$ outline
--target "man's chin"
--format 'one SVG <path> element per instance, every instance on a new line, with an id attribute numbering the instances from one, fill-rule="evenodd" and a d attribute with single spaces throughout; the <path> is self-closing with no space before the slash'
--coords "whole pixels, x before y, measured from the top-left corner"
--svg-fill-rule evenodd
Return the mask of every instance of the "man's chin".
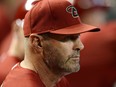
<path id="1" fill-rule="evenodd" d="M 80 66 L 79 68 L 74 68 L 76 69 L 72 70 L 72 73 L 78 72 L 80 70 Z"/>
<path id="2" fill-rule="evenodd" d="M 77 72 L 80 70 L 80 66 L 77 67 L 68 69 L 66 72 L 66 75 Z"/>

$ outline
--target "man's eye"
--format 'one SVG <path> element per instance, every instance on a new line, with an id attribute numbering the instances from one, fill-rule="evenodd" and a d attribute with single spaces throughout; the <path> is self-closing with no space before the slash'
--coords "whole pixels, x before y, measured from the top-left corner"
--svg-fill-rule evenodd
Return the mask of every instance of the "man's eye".
<path id="1" fill-rule="evenodd" d="M 61 38 L 60 41 L 64 42 L 70 40 L 70 38 L 68 37 L 63 37 L 65 38 Z"/>
<path id="2" fill-rule="evenodd" d="M 60 40 L 64 42 L 65 41 L 71 41 L 72 40 L 73 41 L 77 39 L 79 37 L 75 36 L 77 37 L 73 36 L 70 36 L 63 38 Z"/>
<path id="3" fill-rule="evenodd" d="M 71 40 L 75 40 L 79 38 L 81 36 L 79 35 L 77 36 L 73 36 L 72 35 Z"/>
<path id="4" fill-rule="evenodd" d="M 64 35 L 60 36 L 57 38 L 56 39 L 63 42 L 70 41 L 74 41 L 78 39 L 80 35 L 75 35 L 63 36 Z"/>

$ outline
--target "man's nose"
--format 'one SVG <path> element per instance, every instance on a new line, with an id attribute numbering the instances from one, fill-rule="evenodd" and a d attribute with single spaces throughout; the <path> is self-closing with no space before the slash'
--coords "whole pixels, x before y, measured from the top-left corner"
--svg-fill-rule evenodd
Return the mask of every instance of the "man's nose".
<path id="1" fill-rule="evenodd" d="M 73 49 L 76 50 L 80 50 L 84 49 L 84 46 L 81 40 L 79 39 L 74 42 L 74 46 Z"/>

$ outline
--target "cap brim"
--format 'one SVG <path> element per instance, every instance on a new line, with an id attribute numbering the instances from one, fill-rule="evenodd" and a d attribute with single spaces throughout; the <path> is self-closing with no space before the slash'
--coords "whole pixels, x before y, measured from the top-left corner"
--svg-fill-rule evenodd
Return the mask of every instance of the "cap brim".
<path id="1" fill-rule="evenodd" d="M 100 31 L 100 28 L 93 26 L 85 24 L 79 24 L 75 25 L 68 27 L 57 30 L 50 31 L 50 33 L 59 34 L 75 34 L 87 32 L 96 32 Z"/>

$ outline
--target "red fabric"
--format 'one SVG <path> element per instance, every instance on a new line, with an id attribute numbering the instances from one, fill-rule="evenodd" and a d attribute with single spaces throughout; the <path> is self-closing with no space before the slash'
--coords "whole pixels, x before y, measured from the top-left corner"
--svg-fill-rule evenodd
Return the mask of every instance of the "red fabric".
<path id="1" fill-rule="evenodd" d="M 2 83 L 6 76 L 14 65 L 18 62 L 19 62 L 19 61 L 17 57 L 6 55 L 8 56 L 1 57 L 0 60 L 0 85 Z"/>
<path id="2" fill-rule="evenodd" d="M 23 1 L 19 7 L 15 15 L 15 19 L 24 19 L 25 15 L 27 12 L 27 10 L 25 8 L 25 4 L 27 0 L 23 0 Z"/>
<path id="3" fill-rule="evenodd" d="M 2 42 L 0 44 L 0 56 L 8 51 L 9 48 L 11 44 L 12 38 L 12 32 L 9 32 L 8 36 L 7 34 L 6 36 Z"/>
<path id="4" fill-rule="evenodd" d="M 39 75 L 33 71 L 31 70 L 20 67 L 19 63 L 18 65 L 15 66 L 8 75 L 3 83 L 3 86 L 1 87 L 45 87 L 45 86 L 40 79 Z M 67 83 L 68 83 L 66 79 L 64 77 L 57 85 L 56 87 L 68 87 Z"/>
<path id="5" fill-rule="evenodd" d="M 113 87 L 113 85 L 116 80 L 116 22 L 112 22 L 110 23 L 105 25 L 101 27 L 101 32 L 93 33 L 88 33 L 81 35 L 81 38 L 85 46 L 85 49 L 82 51 L 81 56 L 81 70 L 78 72 L 71 75 L 67 76 L 67 78 L 69 81 L 71 85 L 71 87 Z"/>
<path id="6" fill-rule="evenodd" d="M 10 22 L 5 11 L 4 6 L 0 5 L 0 45 L 1 47 L 1 43 L 8 34 L 9 34 L 11 30 L 10 27 L 11 29 Z"/>

